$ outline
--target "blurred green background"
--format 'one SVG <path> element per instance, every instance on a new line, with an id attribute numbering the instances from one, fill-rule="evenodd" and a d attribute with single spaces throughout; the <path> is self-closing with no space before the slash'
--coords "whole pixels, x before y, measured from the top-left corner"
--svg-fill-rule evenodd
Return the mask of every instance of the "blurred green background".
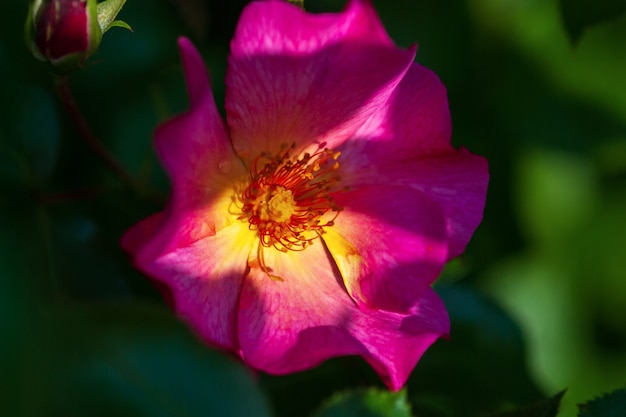
<path id="1" fill-rule="evenodd" d="M 131 24 L 134 33 L 112 28 L 86 68 L 69 79 L 83 113 L 102 142 L 139 181 L 141 192 L 130 189 L 113 176 L 81 140 L 60 104 L 48 68 L 31 57 L 22 40 L 27 1 L 4 1 L 0 43 L 0 416 L 138 415 L 247 415 L 306 416 L 338 390 L 381 385 L 374 373 L 357 358 L 339 358 L 307 372 L 282 378 L 250 373 L 226 355 L 203 348 L 167 310 L 153 286 L 132 268 L 117 244 L 122 233 L 135 222 L 161 209 L 169 187 L 151 149 L 151 133 L 158 123 L 187 107 L 176 43 L 177 35 L 189 36 L 199 48 L 209 68 L 218 105 L 222 107 L 228 43 L 244 1 L 176 0 L 129 0 L 119 17 Z M 523 406 L 566 389 L 561 416 L 576 416 L 576 404 L 626 384 L 626 16 L 588 27 L 574 43 L 567 35 L 558 0 L 373 1 L 392 38 L 401 46 L 419 43 L 417 61 L 435 71 L 447 86 L 454 127 L 453 143 L 489 158 L 491 179 L 484 219 L 463 257 L 450 264 L 437 287 L 452 317 L 452 340 L 436 342 L 414 371 L 405 394 L 416 416 L 471 416 Z M 341 10 L 344 1 L 309 0 L 306 5 L 311 12 Z"/>

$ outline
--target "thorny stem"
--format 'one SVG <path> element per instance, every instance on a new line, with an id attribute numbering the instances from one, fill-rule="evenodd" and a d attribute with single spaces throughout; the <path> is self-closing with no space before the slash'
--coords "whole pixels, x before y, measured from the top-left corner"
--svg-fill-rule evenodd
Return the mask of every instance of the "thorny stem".
<path id="1" fill-rule="evenodd" d="M 83 140 L 91 149 L 109 168 L 118 177 L 126 184 L 136 191 L 141 191 L 140 186 L 130 174 L 101 143 L 95 135 L 80 111 L 69 86 L 67 75 L 58 76 L 56 85 L 62 102 L 67 112 L 71 118 Z"/>

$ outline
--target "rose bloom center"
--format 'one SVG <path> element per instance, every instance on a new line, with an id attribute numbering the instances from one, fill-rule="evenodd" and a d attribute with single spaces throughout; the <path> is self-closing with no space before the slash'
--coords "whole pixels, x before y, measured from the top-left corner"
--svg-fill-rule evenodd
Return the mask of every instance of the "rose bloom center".
<path id="1" fill-rule="evenodd" d="M 321 143 L 315 153 L 305 153 L 296 158 L 292 156 L 295 145 L 283 145 L 277 154 L 263 153 L 251 163 L 249 182 L 238 198 L 241 205 L 240 219 L 247 219 L 250 229 L 258 232 L 260 242 L 263 247 L 273 247 L 284 252 L 290 250 L 299 251 L 303 250 L 324 233 L 324 228 L 332 226 L 342 208 L 336 204 L 333 196 L 346 188 L 340 188 L 339 163 L 340 152 L 334 152 Z"/>

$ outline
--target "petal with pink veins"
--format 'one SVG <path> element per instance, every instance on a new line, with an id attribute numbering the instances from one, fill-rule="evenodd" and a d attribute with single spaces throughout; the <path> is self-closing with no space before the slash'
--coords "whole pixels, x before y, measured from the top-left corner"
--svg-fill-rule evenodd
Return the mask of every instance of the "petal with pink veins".
<path id="1" fill-rule="evenodd" d="M 343 324 L 349 320 L 349 310 L 354 304 L 343 288 L 322 245 L 317 243 L 300 252 L 291 251 L 283 253 L 271 248 L 263 248 L 263 258 L 272 275 L 281 279 L 272 278 L 255 262 L 250 263 L 251 269 L 243 284 L 239 309 L 239 337 L 242 354 L 245 361 L 254 367 L 273 373 L 282 374 L 309 368 L 332 356 L 345 355 L 359 352 L 361 344 L 343 330 Z"/>
<path id="2" fill-rule="evenodd" d="M 362 311 L 345 291 L 339 274 L 323 245 L 315 244 L 304 251 L 284 253 L 264 248 L 264 258 L 273 275 L 279 276 L 282 280 L 271 279 L 259 266 L 253 266 L 245 280 L 241 294 L 238 325 L 241 354 L 244 360 L 253 367 L 275 374 L 284 374 L 308 369 L 331 357 L 343 355 L 361 355 L 371 364 L 391 389 L 400 389 L 425 350 L 440 336 L 449 333 L 449 322 L 443 304 L 432 290 L 427 290 L 411 309 L 409 315 L 382 311 Z"/>
<path id="3" fill-rule="evenodd" d="M 340 212 L 333 227 L 326 228 L 323 240 L 340 271 L 349 294 L 363 307 L 400 312 L 407 312 L 430 286 L 440 273 L 447 258 L 447 236 L 443 214 L 439 205 L 417 190 L 408 187 L 377 185 L 361 187 L 353 191 L 337 194 L 336 202 L 345 209 Z"/>
<path id="4" fill-rule="evenodd" d="M 448 239 L 448 255 L 446 261 L 458 256 L 463 252 L 472 235 L 482 219 L 489 177 L 487 161 L 483 157 L 472 154 L 464 149 L 457 151 L 453 150 L 446 152 L 412 160 L 401 160 L 385 163 L 373 168 L 355 170 L 353 165 L 344 176 L 350 178 L 350 186 L 356 189 L 362 186 L 376 184 L 381 186 L 399 185 L 413 188 L 421 192 L 440 206 L 445 220 Z M 350 160 L 350 156 L 346 154 L 346 159 Z"/>
<path id="5" fill-rule="evenodd" d="M 363 125 L 346 146 L 346 150 L 351 149 L 353 154 L 358 152 L 368 159 L 356 161 L 362 165 L 377 165 L 396 160 L 420 158 L 439 152 L 452 150 L 450 143 L 452 129 L 446 89 L 434 72 L 414 62 L 389 98 L 387 103 Z"/>
<path id="6" fill-rule="evenodd" d="M 190 102 L 190 110 L 159 126 L 155 134 L 155 146 L 159 157 L 172 181 L 174 190 L 173 200 L 177 201 L 181 199 L 194 201 L 206 199 L 207 195 L 218 193 L 226 186 L 232 185 L 245 172 L 242 165 L 232 149 L 226 125 L 218 111 L 211 91 L 205 66 L 200 55 L 187 38 L 180 37 L 179 45 Z"/>
<path id="7" fill-rule="evenodd" d="M 446 226 L 449 238 L 449 246 L 448 261 L 458 256 L 464 251 L 466 246 L 482 219 L 485 205 L 489 178 L 488 165 L 485 158 L 472 154 L 464 148 L 460 151 L 431 157 L 417 164 L 399 163 L 383 167 L 381 177 L 394 179 L 393 183 L 400 184 L 405 184 L 420 190 L 441 205 L 446 221 Z"/>
<path id="8" fill-rule="evenodd" d="M 162 223 L 164 219 L 164 212 L 159 212 L 148 217 L 133 226 L 125 232 L 120 241 L 120 244 L 123 250 L 133 255 L 134 256 L 143 246 L 147 242 L 152 239 Z"/>
<path id="9" fill-rule="evenodd" d="M 186 247 L 182 247 L 149 262 L 144 262 L 138 265 L 143 271 L 169 287 L 173 301 L 174 309 L 206 343 L 226 349 L 238 350 L 238 343 L 236 331 L 237 311 L 241 286 L 247 270 L 246 262 L 257 238 L 243 222 L 237 222 L 220 230 L 217 234 L 201 239 Z"/>
<path id="10" fill-rule="evenodd" d="M 391 97 L 386 108 L 372 117 L 355 135 L 338 149 L 342 152 L 340 160 L 342 176 L 352 189 L 364 185 L 406 185 L 422 191 L 440 205 L 445 217 L 449 243 L 448 260 L 461 254 L 482 218 L 489 176 L 487 161 L 482 157 L 474 155 L 463 149 L 456 151 L 450 144 L 451 125 L 445 88 L 435 74 L 417 64 L 413 64 Z"/>
<path id="11" fill-rule="evenodd" d="M 444 304 L 435 291 L 429 288 L 412 308 L 410 313 L 406 315 L 380 310 L 371 314 L 354 314 L 354 320 L 350 325 L 352 335 L 362 341 L 368 352 L 363 358 L 375 369 L 389 388 L 395 390 L 402 388 L 417 363 L 425 351 L 440 337 L 448 337 L 450 330 L 450 324 L 448 315 Z"/>
<path id="12" fill-rule="evenodd" d="M 251 161 L 264 151 L 275 153 L 281 145 L 295 143 L 298 151 L 317 142 L 327 142 L 329 147 L 334 148 L 350 137 L 367 119 L 380 110 L 414 59 L 416 49 L 402 50 L 392 44 L 370 2 L 353 0 L 342 13 L 317 15 L 307 14 L 299 8 L 282 1 L 252 2 L 243 12 L 232 43 L 226 80 L 226 102 L 227 118 L 235 150 L 245 161 Z"/>
<path id="13" fill-rule="evenodd" d="M 184 72 L 190 98 L 190 110 L 159 126 L 155 134 L 155 145 L 158 155 L 172 183 L 172 193 L 169 203 L 159 221 L 151 221 L 149 226 L 156 229 L 151 233 L 152 238 L 137 248 L 137 257 L 149 260 L 215 233 L 235 220 L 236 216 L 231 214 L 236 183 L 244 177 L 245 169 L 232 150 L 226 126 L 217 109 L 210 88 L 205 66 L 199 54 L 187 38 L 179 38 L 179 44 Z M 141 233 L 146 234 L 146 224 Z"/>

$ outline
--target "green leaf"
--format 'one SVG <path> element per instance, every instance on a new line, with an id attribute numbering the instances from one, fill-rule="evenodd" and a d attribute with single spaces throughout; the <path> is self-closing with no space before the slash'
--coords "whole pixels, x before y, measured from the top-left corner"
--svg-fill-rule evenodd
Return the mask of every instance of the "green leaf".
<path id="1" fill-rule="evenodd" d="M 590 26 L 609 20 L 616 19 L 626 12 L 626 2 L 623 0 L 560 0 L 562 16 L 565 27 L 572 41 L 577 41 L 585 30 Z"/>
<path id="2" fill-rule="evenodd" d="M 406 399 L 406 391 L 392 392 L 375 389 L 359 390 L 346 392 L 335 395 L 320 408 L 312 417 L 412 417 L 411 408 Z"/>
<path id="3" fill-rule="evenodd" d="M 495 414 L 489 417 L 556 417 L 559 411 L 561 401 L 566 391 L 562 391 L 551 398 L 531 406 L 518 410 Z"/>
<path id="4" fill-rule="evenodd" d="M 582 405 L 579 405 L 579 417 L 622 417 L 626 415 L 626 388 L 622 388 L 590 401 Z"/>
<path id="5" fill-rule="evenodd" d="M 25 354 L 20 388 L 22 401 L 19 416 L 142 416 L 159 417 L 180 416 L 184 417 L 203 416 L 271 416 L 267 404 L 253 380 L 251 373 L 230 357 L 201 345 L 193 335 L 168 310 L 136 303 L 132 305 L 93 305 L 84 308 L 58 309 L 49 310 L 38 324 L 37 331 L 30 339 Z"/>
<path id="6" fill-rule="evenodd" d="M 336 393 L 350 390 L 356 387 L 366 387 L 383 386 L 379 376 L 375 372 L 360 356 L 346 356 L 329 360 L 312 369 L 287 375 L 276 376 L 260 373 L 260 383 L 269 397 L 276 415 L 280 417 L 305 416 L 309 415 L 319 408 L 322 403 Z M 306 391 L 306 396 L 301 394 Z"/>

